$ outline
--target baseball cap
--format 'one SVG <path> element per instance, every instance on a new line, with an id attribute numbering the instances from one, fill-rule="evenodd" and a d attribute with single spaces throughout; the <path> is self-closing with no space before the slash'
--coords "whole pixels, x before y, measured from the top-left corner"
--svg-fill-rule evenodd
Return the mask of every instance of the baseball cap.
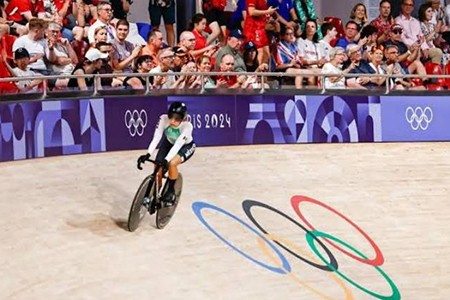
<path id="1" fill-rule="evenodd" d="M 393 30 L 403 30 L 403 27 L 399 24 L 395 23 L 397 24 L 393 24 L 391 28 L 391 32 Z"/>
<path id="2" fill-rule="evenodd" d="M 257 50 L 257 49 L 256 45 L 252 42 L 251 41 L 247 43 L 244 46 L 244 50 L 248 51 L 249 50 Z"/>
<path id="3" fill-rule="evenodd" d="M 18 48 L 14 53 L 14 59 L 15 59 L 30 58 L 30 55 L 26 48 Z"/>
<path id="4" fill-rule="evenodd" d="M 104 53 L 102 53 L 97 49 L 93 48 L 93 49 L 88 50 L 86 54 L 85 53 L 85 57 L 88 61 L 92 62 L 96 62 L 95 61 L 100 59 L 104 59 L 108 58 L 108 54 Z"/>
<path id="5" fill-rule="evenodd" d="M 240 39 L 246 38 L 245 37 L 242 32 L 241 30 L 237 29 L 230 31 L 229 37 L 234 37 Z"/>

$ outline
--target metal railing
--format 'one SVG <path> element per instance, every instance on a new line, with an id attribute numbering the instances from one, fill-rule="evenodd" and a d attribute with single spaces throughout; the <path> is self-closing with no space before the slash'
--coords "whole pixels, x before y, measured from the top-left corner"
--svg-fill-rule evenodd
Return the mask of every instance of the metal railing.
<path id="1" fill-rule="evenodd" d="M 249 89 L 263 94 L 269 91 L 278 90 L 270 87 L 266 87 L 266 83 L 276 80 L 287 78 L 294 78 L 298 76 L 305 78 L 312 77 L 316 77 L 322 82 L 321 86 L 314 89 L 308 88 L 310 93 L 321 94 L 326 94 L 330 92 L 335 92 L 342 91 L 342 89 L 330 89 L 326 87 L 325 79 L 330 77 L 333 78 L 339 77 L 352 78 L 362 77 L 375 78 L 386 78 L 385 82 L 375 91 L 370 91 L 375 95 L 379 95 L 380 91 L 384 90 L 383 94 L 387 95 L 396 90 L 391 86 L 392 80 L 399 79 L 412 79 L 416 78 L 425 79 L 423 76 L 415 75 L 368 74 L 335 74 L 315 73 L 289 74 L 278 72 L 261 72 L 257 73 L 245 72 L 167 72 L 163 73 L 123 73 L 101 74 L 71 75 L 38 76 L 24 77 L 16 77 L 0 78 L 0 82 L 11 82 L 37 80 L 42 80 L 43 84 L 42 93 L 40 99 L 46 99 L 50 96 L 53 97 L 57 96 L 54 92 L 49 95 L 48 84 L 48 80 L 67 79 L 77 78 L 93 79 L 94 84 L 92 90 L 82 91 L 84 90 L 70 90 L 69 88 L 58 91 L 61 92 L 72 92 L 76 91 L 80 92 L 89 93 L 87 95 L 83 94 L 83 97 L 98 97 L 103 88 L 97 84 L 97 78 L 134 77 L 138 77 L 145 78 L 145 88 L 142 90 L 144 95 L 152 95 L 157 90 L 162 90 L 153 88 L 150 83 L 150 78 L 157 76 L 201 76 L 201 84 L 200 89 L 190 89 L 186 88 L 182 90 L 195 90 L 200 94 L 206 93 L 208 89 L 205 88 L 205 78 L 215 76 L 256 76 L 259 80 L 260 87 L 255 89 Z M 450 75 L 426 75 L 426 79 L 430 80 L 439 79 L 445 79 L 450 83 Z M 344 90 L 361 91 L 366 91 L 363 89 L 351 89 L 347 88 Z M 448 91 L 441 91 L 441 95 L 448 95 Z M 114 94 L 114 89 L 107 89 L 112 92 L 112 97 Z M 298 92 L 302 90 L 293 88 Z M 164 90 L 171 91 L 171 89 L 162 89 Z M 123 91 L 123 88 L 116 91 Z M 233 93 L 236 93 L 236 88 Z"/>

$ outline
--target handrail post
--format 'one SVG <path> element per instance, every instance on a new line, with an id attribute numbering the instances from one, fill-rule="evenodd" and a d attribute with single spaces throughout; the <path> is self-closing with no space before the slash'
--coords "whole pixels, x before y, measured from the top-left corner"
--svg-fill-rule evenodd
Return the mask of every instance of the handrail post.
<path id="1" fill-rule="evenodd" d="M 390 93 L 390 76 L 391 75 L 387 74 L 386 81 L 386 91 L 385 93 L 386 95 Z"/>
<path id="2" fill-rule="evenodd" d="M 94 87 L 93 94 L 92 96 L 94 97 L 98 95 L 98 92 L 97 79 L 96 75 L 94 73 L 93 77 L 94 83 Z"/>
<path id="3" fill-rule="evenodd" d="M 321 78 L 322 82 L 322 89 L 321 94 L 325 94 L 326 93 L 326 89 L 325 82 L 326 74 L 322 74 L 320 78 Z"/>
<path id="4" fill-rule="evenodd" d="M 150 84 L 149 77 L 151 76 L 146 76 L 145 78 L 146 86 L 145 95 L 148 95 L 150 92 Z"/>
<path id="5" fill-rule="evenodd" d="M 200 93 L 203 94 L 205 93 L 205 85 L 204 78 L 204 74 L 201 74 L 201 89 Z"/>
<path id="6" fill-rule="evenodd" d="M 45 99 L 47 97 L 48 91 L 48 80 L 46 79 L 44 80 L 43 81 L 43 90 L 42 99 Z"/>
<path id="7" fill-rule="evenodd" d="M 263 94 L 265 93 L 265 75 L 263 75 L 265 74 L 261 75 L 261 89 L 260 93 Z"/>

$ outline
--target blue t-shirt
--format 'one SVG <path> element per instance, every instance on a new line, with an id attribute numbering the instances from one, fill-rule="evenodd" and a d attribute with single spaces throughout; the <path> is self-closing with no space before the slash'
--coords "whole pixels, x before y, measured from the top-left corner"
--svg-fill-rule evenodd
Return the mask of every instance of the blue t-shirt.
<path id="1" fill-rule="evenodd" d="M 358 43 L 354 42 L 350 42 L 344 37 L 342 38 L 340 38 L 336 44 L 335 47 L 341 47 L 346 50 L 347 46 L 352 44 L 356 45 Z"/>
<path id="2" fill-rule="evenodd" d="M 290 13 L 290 12 L 294 7 L 293 0 L 267 0 L 268 6 L 277 7 L 278 7 L 278 13 L 288 22 L 292 20 Z"/>

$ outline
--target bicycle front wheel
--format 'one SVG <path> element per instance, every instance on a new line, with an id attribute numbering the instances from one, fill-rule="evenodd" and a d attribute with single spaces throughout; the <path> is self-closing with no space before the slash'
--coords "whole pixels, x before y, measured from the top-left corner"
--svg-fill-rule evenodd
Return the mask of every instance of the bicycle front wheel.
<path id="1" fill-rule="evenodd" d="M 130 232 L 135 231 L 138 227 L 140 223 L 147 213 L 149 206 L 153 200 L 154 181 L 150 179 L 153 176 L 149 176 L 144 179 L 135 195 L 133 202 L 130 209 L 128 221 L 128 228 Z M 145 199 L 145 193 L 150 183 L 151 186 L 152 184 L 148 199 Z M 147 202 L 147 206 L 143 205 Z"/>

